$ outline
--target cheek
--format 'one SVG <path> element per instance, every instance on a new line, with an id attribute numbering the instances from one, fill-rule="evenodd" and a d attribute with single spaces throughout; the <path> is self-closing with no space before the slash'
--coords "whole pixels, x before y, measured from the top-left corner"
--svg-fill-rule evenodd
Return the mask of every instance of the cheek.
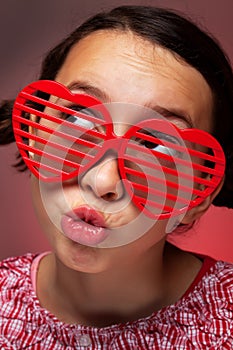
<path id="1" fill-rule="evenodd" d="M 42 228 L 46 233 L 50 232 L 51 228 L 51 222 L 47 211 L 44 205 L 42 197 L 40 190 L 39 183 L 38 179 L 31 175 L 31 187 L 32 199 L 34 208 L 38 221 Z"/>
<path id="2" fill-rule="evenodd" d="M 74 208 L 82 204 L 83 201 L 79 190 L 77 185 L 72 181 L 64 183 L 60 182 L 54 183 L 47 183 L 38 180 L 35 176 L 31 175 L 31 189 L 33 202 L 35 211 L 39 221 L 41 225 L 47 230 L 47 226 L 52 227 L 60 231 L 61 231 L 61 219 L 62 215 L 70 211 Z"/>
<path id="3" fill-rule="evenodd" d="M 61 197 L 59 193 L 52 187 L 48 190 L 44 187 L 48 187 L 50 185 L 41 183 L 40 184 L 39 180 L 32 175 L 31 178 L 31 190 L 34 209 L 40 224 L 46 231 L 50 230 L 51 228 L 55 228 L 60 229 L 59 201 L 61 201 Z"/>
<path id="4" fill-rule="evenodd" d="M 37 215 L 42 212 L 44 208 L 42 203 L 41 196 L 39 188 L 39 182 L 37 178 L 33 175 L 31 173 L 31 189 L 32 199 L 35 211 Z"/>

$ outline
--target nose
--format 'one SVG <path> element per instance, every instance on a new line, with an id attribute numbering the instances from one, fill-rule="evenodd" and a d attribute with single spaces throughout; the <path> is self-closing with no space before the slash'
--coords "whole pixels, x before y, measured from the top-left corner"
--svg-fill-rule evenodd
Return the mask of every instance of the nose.
<path id="1" fill-rule="evenodd" d="M 110 202 L 114 201 L 119 200 L 123 197 L 124 193 L 124 187 L 119 173 L 118 164 L 117 158 L 113 155 L 108 154 L 98 164 L 93 167 L 86 172 L 79 181 L 79 185 L 84 192 L 92 193 L 96 197 L 104 199 L 106 201 Z"/>

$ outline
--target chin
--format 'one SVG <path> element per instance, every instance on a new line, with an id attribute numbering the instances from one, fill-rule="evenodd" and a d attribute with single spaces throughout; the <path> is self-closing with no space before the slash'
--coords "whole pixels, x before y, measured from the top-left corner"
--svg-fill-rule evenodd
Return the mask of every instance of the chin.
<path id="1" fill-rule="evenodd" d="M 86 273 L 96 273 L 103 272 L 106 268 L 107 264 L 105 254 L 106 249 L 102 249 L 93 247 L 86 246 L 72 241 L 64 236 L 65 239 L 59 240 L 59 242 L 54 249 L 54 253 L 56 257 L 57 262 L 67 268 L 73 271 L 81 272 Z"/>

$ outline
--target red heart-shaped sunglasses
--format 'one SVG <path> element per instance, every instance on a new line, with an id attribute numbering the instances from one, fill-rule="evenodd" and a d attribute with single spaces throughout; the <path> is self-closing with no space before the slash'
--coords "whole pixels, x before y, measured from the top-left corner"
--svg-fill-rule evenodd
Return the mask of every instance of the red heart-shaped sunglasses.
<path id="1" fill-rule="evenodd" d="M 103 103 L 88 95 L 73 93 L 59 82 L 42 80 L 33 83 L 24 88 L 19 94 L 15 102 L 12 116 L 15 139 L 21 155 L 31 172 L 40 179 L 47 182 L 63 181 L 80 176 L 97 164 L 110 152 L 116 155 L 120 177 L 128 194 L 132 199 L 133 203 L 148 216 L 154 218 L 168 218 L 174 215 L 180 214 L 202 202 L 207 196 L 211 194 L 221 181 L 225 168 L 225 159 L 223 150 L 215 138 L 205 131 L 197 129 L 180 129 L 164 118 L 160 117 L 142 120 L 129 128 L 123 136 L 117 136 L 114 132 L 114 128 L 110 112 Z"/>

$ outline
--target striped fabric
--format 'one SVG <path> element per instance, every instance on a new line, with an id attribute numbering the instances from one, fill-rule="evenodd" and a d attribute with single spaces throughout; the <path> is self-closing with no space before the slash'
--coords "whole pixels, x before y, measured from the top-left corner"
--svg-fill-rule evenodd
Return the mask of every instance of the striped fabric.
<path id="1" fill-rule="evenodd" d="M 184 350 L 201 350 L 205 349 L 212 350 L 233 350 L 233 265 L 222 262 L 207 263 L 210 259 L 206 258 L 204 266 L 195 282 L 178 302 L 159 311 L 146 318 L 124 324 L 100 328 L 77 325 L 67 325 L 60 321 L 53 315 L 41 307 L 33 289 L 30 271 L 35 255 L 29 254 L 20 257 L 10 258 L 0 263 L 0 350 L 40 349 L 47 350 L 51 349 L 62 350 L 77 349 L 82 350 L 97 349 L 112 350 L 134 350 L 138 349 L 145 350 L 169 349 Z"/>

